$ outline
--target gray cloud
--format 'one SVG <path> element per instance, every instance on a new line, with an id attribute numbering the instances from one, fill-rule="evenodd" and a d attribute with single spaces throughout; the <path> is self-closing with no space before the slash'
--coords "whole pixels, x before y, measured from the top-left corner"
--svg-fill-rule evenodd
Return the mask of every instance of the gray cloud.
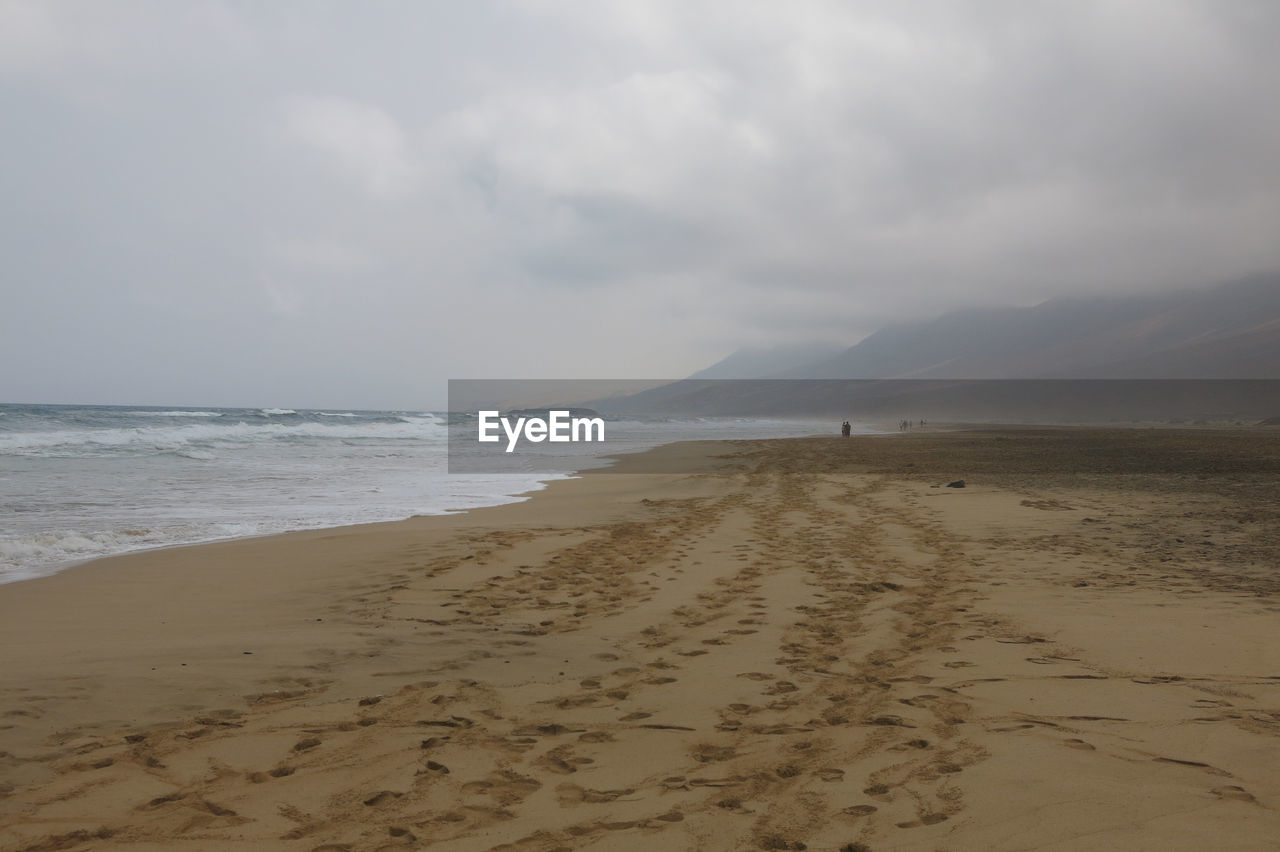
<path id="1" fill-rule="evenodd" d="M 1280 8 L 1269 2 L 948 2 L 900 3 L 556 2 L 437 4 L 114 0 L 0 0 L 0 400 L 402 406 L 441 405 L 445 377 L 679 376 L 744 345 L 817 339 L 852 343 L 885 321 L 928 316 L 965 304 L 1028 303 L 1063 294 L 1177 289 L 1280 266 L 1280 116 L 1272 105 Z"/>
<path id="2" fill-rule="evenodd" d="M 526 269 L 539 279 L 554 284 L 597 284 L 616 280 L 641 281 L 648 276 L 665 274 L 701 266 L 711 254 L 726 249 L 716 243 L 709 229 L 681 220 L 677 210 L 666 210 L 621 196 L 585 195 L 549 199 L 539 238 L 526 256 Z"/>

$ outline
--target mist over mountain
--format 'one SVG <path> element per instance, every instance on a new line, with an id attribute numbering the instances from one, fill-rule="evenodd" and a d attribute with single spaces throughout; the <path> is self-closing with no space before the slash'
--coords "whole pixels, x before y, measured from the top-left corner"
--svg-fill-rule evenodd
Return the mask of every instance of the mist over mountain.
<path id="1" fill-rule="evenodd" d="M 1266 379 L 1280 377 L 1280 273 L 1270 273 L 1203 290 L 1138 296 L 1054 299 L 1031 307 L 970 308 L 949 313 L 934 320 L 887 326 L 839 353 L 788 365 L 785 353 L 772 358 L 759 350 L 743 350 L 689 378 L 938 379 L 1088 378 L 1129 379 Z"/>
<path id="2" fill-rule="evenodd" d="M 974 308 L 952 312 L 933 320 L 886 327 L 843 351 L 795 364 L 799 349 L 743 350 L 689 378 L 629 396 L 600 402 L 602 411 L 658 415 L 710 415 L 831 416 L 878 419 L 1005 419 L 1026 422 L 1155 421 L 1216 421 L 1253 422 L 1280 415 L 1280 272 L 1202 290 L 1141 296 L 1054 299 L 1032 307 Z"/>
<path id="3" fill-rule="evenodd" d="M 690 379 L 752 379 L 778 375 L 795 371 L 803 371 L 815 364 L 822 363 L 845 351 L 842 347 L 832 344 L 801 344 L 797 345 L 740 349 L 720 361 L 689 376 Z"/>

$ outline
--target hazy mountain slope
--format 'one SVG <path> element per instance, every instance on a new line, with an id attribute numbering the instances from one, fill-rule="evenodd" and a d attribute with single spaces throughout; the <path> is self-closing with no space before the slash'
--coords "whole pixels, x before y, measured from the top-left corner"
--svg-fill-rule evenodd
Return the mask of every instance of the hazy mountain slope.
<path id="1" fill-rule="evenodd" d="M 983 419 L 1002 418 L 1039 422 L 1200 419 L 1249 421 L 1274 416 L 1280 409 L 1280 274 L 1269 274 L 1202 291 L 1127 297 L 1053 300 L 1030 308 L 977 308 L 954 312 L 932 321 L 886 327 L 837 355 L 751 381 L 721 381 L 716 379 L 760 376 L 770 361 L 736 357 L 683 381 L 609 402 L 608 411 L 656 414 L 753 415 Z"/>
<path id="2" fill-rule="evenodd" d="M 1200 291 L 1144 296 L 1054 300 L 1029 308 L 972 308 L 953 312 L 934 320 L 886 327 L 846 350 L 834 353 L 800 347 L 740 350 L 717 364 L 690 376 L 695 379 L 785 378 L 1280 378 L 1280 275 L 1272 274 Z"/>
<path id="3" fill-rule="evenodd" d="M 690 379 L 756 379 L 774 376 L 808 364 L 828 359 L 842 351 L 842 347 L 829 344 L 812 344 L 810 345 L 780 346 L 768 348 L 746 348 L 740 349 L 715 364 L 691 375 Z"/>
<path id="4" fill-rule="evenodd" d="M 1170 378 L 1243 378 L 1274 379 L 1280 376 L 1280 319 L 1273 319 L 1249 329 L 1210 334 L 1201 339 L 1186 341 L 1171 347 L 1106 365 L 1087 374 L 1095 377 Z"/>
<path id="5" fill-rule="evenodd" d="M 783 375 L 798 378 L 1209 378 L 1280 377 L 1280 328 L 1280 275 L 1273 274 L 1198 292 L 1129 297 L 1054 300 L 1029 308 L 968 309 L 951 313 L 932 321 L 887 327 L 832 358 L 789 370 Z"/>

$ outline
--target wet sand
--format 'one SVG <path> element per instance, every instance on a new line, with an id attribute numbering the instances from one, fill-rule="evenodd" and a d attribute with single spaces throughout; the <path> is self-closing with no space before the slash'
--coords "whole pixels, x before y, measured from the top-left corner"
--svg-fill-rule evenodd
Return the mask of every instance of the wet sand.
<path id="1" fill-rule="evenodd" d="M 450 850 L 1274 848 L 1280 822 L 1280 430 L 991 429 L 872 437 L 680 444 L 625 459 L 624 469 L 553 484 L 527 502 L 457 515 L 159 551 L 93 562 L 52 577 L 0 588 L 0 849 L 446 849 Z"/>

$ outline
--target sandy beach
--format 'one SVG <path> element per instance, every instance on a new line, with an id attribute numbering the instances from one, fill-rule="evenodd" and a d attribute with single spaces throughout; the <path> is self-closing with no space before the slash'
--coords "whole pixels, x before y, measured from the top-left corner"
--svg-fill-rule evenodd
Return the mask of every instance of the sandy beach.
<path id="1" fill-rule="evenodd" d="M 0 586 L 0 849 L 560 850 L 1275 849 L 1280 824 L 1280 430 L 993 428 L 885 436 L 675 444 L 622 460 L 616 469 L 553 484 L 526 502 L 447 516 L 156 551 L 97 561 L 47 578 Z"/>

